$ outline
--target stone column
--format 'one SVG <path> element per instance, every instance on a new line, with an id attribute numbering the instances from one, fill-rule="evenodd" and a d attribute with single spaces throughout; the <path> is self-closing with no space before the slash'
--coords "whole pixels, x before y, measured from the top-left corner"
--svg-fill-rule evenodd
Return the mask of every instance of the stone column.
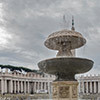
<path id="1" fill-rule="evenodd" d="M 13 82 L 11 78 L 10 85 L 10 92 L 13 93 Z"/>
<path id="2" fill-rule="evenodd" d="M 84 80 L 82 83 L 83 88 L 82 86 L 82 92 L 84 95 Z"/>
<path id="3" fill-rule="evenodd" d="M 19 92 L 19 79 L 18 81 L 18 94 Z"/>
<path id="4" fill-rule="evenodd" d="M 36 92 L 36 82 L 34 82 L 34 92 Z"/>
<path id="5" fill-rule="evenodd" d="M 39 82 L 38 81 L 38 86 L 37 90 L 40 90 L 39 86 Z"/>
<path id="6" fill-rule="evenodd" d="M 88 80 L 86 83 L 86 93 L 88 93 Z"/>
<path id="7" fill-rule="evenodd" d="M 92 81 L 90 81 L 90 93 L 92 93 Z"/>
<path id="8" fill-rule="evenodd" d="M 44 90 L 46 90 L 46 82 L 44 82 Z"/>
<path id="9" fill-rule="evenodd" d="M 48 92 L 50 95 L 50 82 L 48 82 Z"/>
<path id="10" fill-rule="evenodd" d="M 16 79 L 14 82 L 14 93 L 16 93 Z"/>
<path id="11" fill-rule="evenodd" d="M 46 82 L 46 89 L 48 93 L 48 82 Z"/>
<path id="12" fill-rule="evenodd" d="M 43 88 L 43 82 L 41 82 L 41 91 Z"/>
<path id="13" fill-rule="evenodd" d="M 49 92 L 51 95 L 52 91 L 51 82 L 49 82 Z"/>
<path id="14" fill-rule="evenodd" d="M 23 81 L 21 81 L 21 92 L 23 92 Z"/>
<path id="15" fill-rule="evenodd" d="M 81 84 L 80 80 L 78 85 L 79 93 L 81 93 L 81 85 L 79 84 Z"/>
<path id="16" fill-rule="evenodd" d="M 26 81 L 24 81 L 24 93 L 26 93 Z"/>
<path id="17" fill-rule="evenodd" d="M 79 93 L 83 93 L 83 85 L 81 80 L 80 82 L 79 89 Z"/>
<path id="18" fill-rule="evenodd" d="M 28 83 L 28 93 L 30 93 L 29 86 L 29 80 Z"/>
<path id="19" fill-rule="evenodd" d="M 21 81 L 19 79 L 19 93 L 21 93 Z"/>
<path id="20" fill-rule="evenodd" d="M 47 83 L 48 91 L 49 93 L 49 82 Z"/>
<path id="21" fill-rule="evenodd" d="M 7 80 L 5 78 L 5 84 L 4 82 L 5 86 L 5 93 L 7 93 Z"/>
<path id="22" fill-rule="evenodd" d="M 100 93 L 100 81 L 98 81 L 98 93 Z"/>
<path id="23" fill-rule="evenodd" d="M 34 94 L 34 80 L 32 83 L 33 92 Z"/>
<path id="24" fill-rule="evenodd" d="M 43 83 L 43 91 L 44 89 L 44 81 Z"/>
<path id="25" fill-rule="evenodd" d="M 78 82 L 76 81 L 57 81 L 52 83 L 53 87 L 53 100 L 78 100 Z"/>
<path id="26" fill-rule="evenodd" d="M 3 94 L 5 90 L 4 89 L 4 79 L 1 79 L 1 93 Z"/>
<path id="27" fill-rule="evenodd" d="M 94 80 L 94 93 L 96 93 L 96 82 Z"/>

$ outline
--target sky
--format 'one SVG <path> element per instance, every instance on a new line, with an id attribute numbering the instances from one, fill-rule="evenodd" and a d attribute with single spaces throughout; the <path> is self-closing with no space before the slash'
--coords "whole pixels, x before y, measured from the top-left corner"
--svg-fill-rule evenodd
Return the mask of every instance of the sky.
<path id="1" fill-rule="evenodd" d="M 87 41 L 86 45 L 82 47 L 77 50 L 76 51 L 78 57 L 87 58 L 88 58 L 94 61 L 94 65 L 91 71 L 87 73 L 94 74 L 99 74 L 100 68 L 100 39 L 100 0 L 0 0 L 0 64 L 12 65 L 17 66 L 24 66 L 33 69 L 38 69 L 37 63 L 42 60 L 49 58 L 55 57 L 57 51 L 51 50 L 47 48 L 44 46 L 44 42 L 48 36 L 49 35 L 54 32 L 61 30 L 65 28 L 63 24 L 63 15 L 65 15 L 66 20 L 67 24 L 66 25 L 66 29 L 70 29 L 71 25 L 72 15 L 74 16 L 75 24 L 75 30 L 79 32 L 85 37 Z"/>

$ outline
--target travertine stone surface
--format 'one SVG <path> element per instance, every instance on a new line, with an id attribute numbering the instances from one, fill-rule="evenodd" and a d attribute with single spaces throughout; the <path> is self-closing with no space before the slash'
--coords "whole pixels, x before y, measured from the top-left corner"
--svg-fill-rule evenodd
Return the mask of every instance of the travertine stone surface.
<path id="1" fill-rule="evenodd" d="M 53 84 L 53 100 L 78 100 L 78 93 L 77 89 L 78 85 L 78 82 L 76 82 L 74 76 L 75 74 L 84 73 L 88 71 L 92 68 L 94 62 L 93 61 L 88 59 L 80 58 L 75 57 L 75 53 L 75 49 L 79 48 L 85 44 L 86 42 L 85 38 L 81 35 L 81 33 L 75 31 L 72 26 L 72 30 L 63 30 L 55 32 L 48 36 L 48 37 L 44 44 L 47 48 L 55 50 L 59 50 L 58 51 L 56 58 L 47 59 L 42 61 L 38 63 L 40 70 L 46 73 L 53 74 L 57 76 L 57 78 Z M 72 52 L 73 50 L 74 52 Z"/>
<path id="2" fill-rule="evenodd" d="M 88 59 L 80 58 L 75 57 L 75 49 L 76 49 L 82 46 L 86 43 L 86 39 L 80 34 L 82 33 L 77 32 L 74 30 L 69 30 L 65 29 L 60 31 L 55 32 L 48 36 L 48 37 L 44 43 L 47 48 L 55 50 L 58 50 L 56 57 L 57 58 L 52 58 L 40 61 L 38 64 L 39 67 L 41 71 L 46 72 L 44 73 L 53 74 L 57 76 L 56 82 L 57 81 L 66 81 L 64 80 L 69 81 L 73 81 L 75 80 L 74 75 L 77 74 L 84 73 L 88 71 L 92 68 L 94 62 L 93 61 Z"/>
<path id="3" fill-rule="evenodd" d="M 75 77 L 74 79 L 75 74 L 77 74 L 84 73 L 88 71 L 92 68 L 93 64 L 93 61 L 92 61 L 88 59 L 81 58 L 71 57 L 55 57 L 57 58 L 52 58 L 44 60 L 38 63 L 39 68 L 44 72 L 46 73 L 53 74 L 57 76 L 58 76 L 56 80 L 65 81 L 65 80 L 68 81 L 75 81 Z"/>
<path id="4" fill-rule="evenodd" d="M 86 43 L 86 41 L 84 37 L 78 32 L 72 30 L 68 30 L 64 29 L 65 30 L 58 31 L 51 34 L 50 34 L 44 44 L 45 44 L 46 47 L 50 49 L 57 50 L 58 50 L 57 56 L 74 56 L 71 50 L 73 50 L 82 46 Z"/>
<path id="5" fill-rule="evenodd" d="M 78 82 L 76 81 L 57 81 L 52 83 L 53 87 L 53 100 L 78 100 Z"/>

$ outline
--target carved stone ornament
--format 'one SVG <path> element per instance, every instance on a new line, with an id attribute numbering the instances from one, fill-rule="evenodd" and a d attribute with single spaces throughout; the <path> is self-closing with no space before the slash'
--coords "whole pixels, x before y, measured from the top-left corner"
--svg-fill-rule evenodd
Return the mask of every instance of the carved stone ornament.
<path id="1" fill-rule="evenodd" d="M 62 98 L 69 98 L 70 94 L 69 91 L 70 87 L 68 86 L 62 86 L 60 87 L 59 88 L 59 97 Z"/>
<path id="2" fill-rule="evenodd" d="M 77 98 L 77 87 L 78 86 L 74 85 L 72 87 L 72 98 Z"/>
<path id="3" fill-rule="evenodd" d="M 53 98 L 56 98 L 57 96 L 57 86 L 54 86 L 53 89 Z"/>

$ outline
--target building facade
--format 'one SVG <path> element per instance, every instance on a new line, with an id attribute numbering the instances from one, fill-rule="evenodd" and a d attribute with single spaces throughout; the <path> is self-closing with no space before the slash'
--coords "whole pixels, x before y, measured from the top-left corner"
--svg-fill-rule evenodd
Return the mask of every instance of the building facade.
<path id="1" fill-rule="evenodd" d="M 87 100 L 89 99 L 90 100 L 100 100 L 100 75 L 85 75 L 87 76 L 81 75 L 83 76 L 78 76 L 77 79 L 79 83 L 79 98 Z"/>
<path id="2" fill-rule="evenodd" d="M 26 93 L 30 94 L 37 93 L 41 90 L 44 90 L 48 93 L 52 92 L 51 91 L 51 85 L 52 81 L 56 78 L 54 76 L 46 74 L 40 74 L 35 72 L 31 72 L 23 73 L 16 71 L 10 71 L 7 69 L 3 72 L 2 70 L 0 73 L 0 93 L 2 94 L 6 93 L 4 94 L 9 93 L 16 93 L 14 94 L 19 93 L 23 93 L 27 94 Z"/>

